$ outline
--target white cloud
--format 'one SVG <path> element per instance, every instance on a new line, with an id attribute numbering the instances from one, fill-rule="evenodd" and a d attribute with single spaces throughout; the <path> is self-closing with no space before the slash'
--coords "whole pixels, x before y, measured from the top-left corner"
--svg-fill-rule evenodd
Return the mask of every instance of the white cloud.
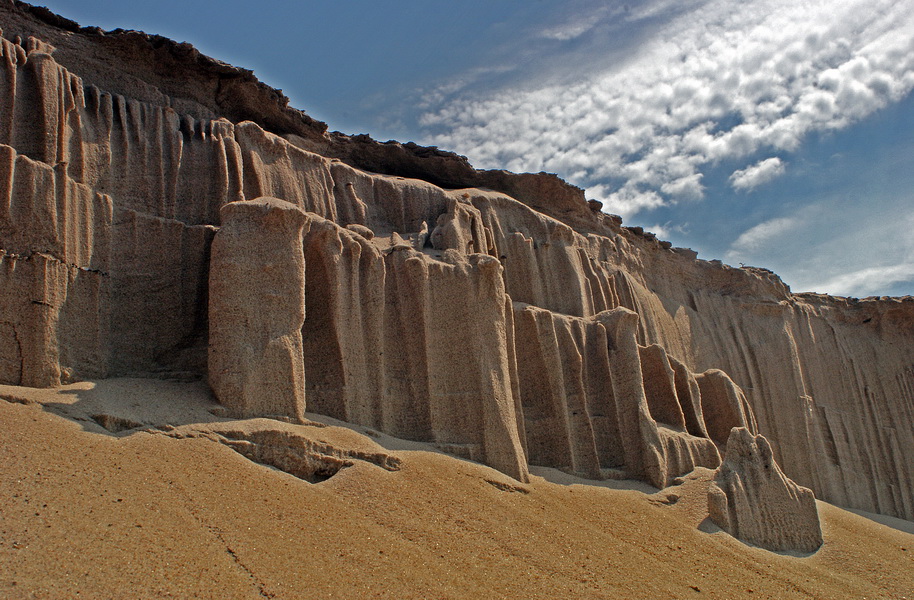
<path id="1" fill-rule="evenodd" d="M 752 227 L 740 234 L 730 247 L 725 255 L 725 259 L 732 264 L 744 259 L 748 255 L 756 253 L 773 240 L 788 233 L 801 224 L 800 220 L 794 217 L 781 217 L 762 222 Z"/>
<path id="2" fill-rule="evenodd" d="M 914 262 L 905 262 L 900 264 L 871 267 L 840 275 L 831 278 L 811 285 L 810 289 L 820 292 L 843 296 L 862 297 L 879 294 L 893 284 L 914 281 Z"/>
<path id="3" fill-rule="evenodd" d="M 772 157 L 762 161 L 745 169 L 735 171 L 729 178 L 730 183 L 733 188 L 739 191 L 750 191 L 761 185 L 770 181 L 784 173 L 785 169 L 784 163 L 777 157 Z"/>
<path id="4" fill-rule="evenodd" d="M 702 173 L 692 173 L 690 174 L 662 184 L 660 189 L 664 193 L 671 196 L 689 199 L 699 199 L 703 197 L 704 193 L 704 189 L 701 183 Z"/>
<path id="5" fill-rule="evenodd" d="M 666 240 L 670 238 L 674 234 L 687 234 L 687 227 L 681 224 L 674 224 L 668 221 L 662 224 L 658 223 L 650 226 L 645 226 L 644 230 L 655 234 L 658 238 Z"/>
<path id="6" fill-rule="evenodd" d="M 910 294 L 914 280 L 914 214 L 910 209 L 913 199 L 910 194 L 897 196 L 897 205 L 892 207 L 887 221 L 864 223 L 853 230 L 829 237 L 829 242 L 840 248 L 816 252 L 820 256 L 818 268 L 808 270 L 800 276 L 795 289 L 810 290 L 837 295 L 860 297 L 885 294 L 887 290 L 903 290 Z"/>
<path id="7" fill-rule="evenodd" d="M 586 192 L 588 196 L 603 202 L 606 212 L 617 214 L 626 219 L 640 211 L 661 206 L 664 201 L 662 197 L 654 191 L 640 189 L 636 186 L 626 184 L 614 192 L 609 192 L 609 186 L 599 184 L 589 188 Z"/>
<path id="8" fill-rule="evenodd" d="M 646 30 L 624 61 L 594 73 L 588 61 L 568 61 L 560 83 L 533 83 L 495 91 L 467 89 L 437 98 L 420 120 L 429 136 L 424 140 L 469 156 L 477 167 L 556 172 L 580 186 L 597 190 L 608 211 L 626 215 L 682 199 L 702 197 L 701 169 L 722 160 L 748 160 L 760 152 L 792 151 L 812 132 L 843 128 L 914 90 L 914 0 L 849 0 L 844 2 L 769 0 L 746 3 L 712 0 L 685 8 L 665 0 L 645 3 L 626 22 L 637 35 L 639 24 L 668 13 L 669 19 L 659 28 Z M 623 18 L 602 13 L 604 4 L 594 2 L 590 12 L 582 11 L 579 17 L 545 32 L 555 39 L 567 39 Z M 733 185 L 749 189 L 784 168 L 771 158 L 734 175 Z"/>

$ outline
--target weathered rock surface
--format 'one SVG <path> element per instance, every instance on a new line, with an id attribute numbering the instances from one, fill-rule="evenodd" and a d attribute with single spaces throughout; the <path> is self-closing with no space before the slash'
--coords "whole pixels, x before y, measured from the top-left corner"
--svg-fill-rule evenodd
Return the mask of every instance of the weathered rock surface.
<path id="1" fill-rule="evenodd" d="M 409 438 L 433 442 L 453 453 L 483 461 L 523 481 L 527 479 L 527 465 L 517 424 L 511 315 L 498 261 L 488 255 L 447 252 L 437 260 L 403 243 L 383 250 L 363 236 L 311 213 L 305 238 L 306 282 L 305 364 L 309 410 Z"/>
<path id="2" fill-rule="evenodd" d="M 674 478 L 699 466 L 715 468 L 721 461 L 711 440 L 686 433 L 680 423 L 669 423 L 664 414 L 651 406 L 648 391 L 663 386 L 672 389 L 675 384 L 672 369 L 657 374 L 642 370 L 644 364 L 635 336 L 638 319 L 635 313 L 620 307 L 585 319 L 562 315 L 521 303 L 515 303 L 515 346 L 517 355 L 519 388 L 527 443 L 528 459 L 532 464 L 564 468 L 592 478 L 600 478 L 606 470 L 615 469 L 663 488 Z"/>
<path id="3" fill-rule="evenodd" d="M 720 446 L 726 445 L 731 431 L 734 427 L 746 428 L 752 432 L 757 432 L 757 426 L 755 418 L 743 392 L 730 378 L 726 373 L 718 369 L 710 369 L 695 377 L 700 392 L 701 410 L 709 437 Z"/>
<path id="4" fill-rule="evenodd" d="M 306 218 L 305 213 L 295 205 L 273 198 L 229 203 L 221 209 L 222 225 L 212 244 L 209 284 L 209 315 L 210 319 L 208 365 L 209 382 L 217 398 L 235 417 L 282 416 L 303 421 L 305 406 L 305 379 L 302 334 L 305 318 L 305 264 L 302 246 L 302 233 Z"/>
<path id="5" fill-rule="evenodd" d="M 914 520 L 914 298 L 860 300 L 793 293 L 770 272 L 703 261 L 588 207 L 582 192 L 551 176 L 474 171 L 461 157 L 434 149 L 327 133 L 325 126 L 286 106 L 281 95 L 257 82 L 251 74 L 202 56 L 190 47 L 136 32 L 108 33 L 87 29 L 19 3 L 0 2 L 0 254 L 0 381 L 47 387 L 75 378 L 120 376 L 208 377 L 210 251 L 223 205 L 270 195 L 304 210 L 305 310 L 302 345 L 306 405 L 316 410 L 478 458 L 521 479 L 530 460 L 594 476 L 634 476 L 660 485 L 696 464 L 712 465 L 732 426 L 744 426 L 771 439 L 775 458 L 791 478 L 834 503 Z"/>
<path id="6" fill-rule="evenodd" d="M 278 426 L 277 422 L 264 419 L 251 419 L 240 421 L 233 421 L 228 424 L 194 424 L 175 427 L 168 426 L 163 429 L 152 429 L 153 433 L 179 439 L 206 438 L 227 446 L 252 461 L 272 467 L 311 483 L 319 483 L 332 477 L 342 470 L 360 462 L 376 465 L 388 471 L 398 471 L 402 460 L 392 454 L 342 446 L 312 438 L 295 429 L 296 425 Z M 309 428 L 320 424 L 308 421 Z"/>
<path id="7" fill-rule="evenodd" d="M 775 460 L 769 442 L 761 435 L 755 436 L 745 428 L 733 428 L 727 442 L 726 458 L 716 473 L 708 492 L 708 506 L 710 518 L 720 527 L 743 541 L 775 551 L 792 551 L 813 552 L 822 545 L 823 540 L 814 493 L 807 488 L 800 486 L 784 475 Z"/>

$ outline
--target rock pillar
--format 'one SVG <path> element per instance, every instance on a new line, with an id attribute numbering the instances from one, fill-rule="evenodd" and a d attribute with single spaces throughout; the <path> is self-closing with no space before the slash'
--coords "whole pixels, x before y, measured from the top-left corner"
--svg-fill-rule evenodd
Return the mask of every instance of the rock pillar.
<path id="1" fill-rule="evenodd" d="M 261 416 L 284 417 L 302 421 L 305 407 L 305 385 L 302 333 L 305 314 L 304 281 L 305 269 L 302 238 L 306 217 L 304 212 L 293 204 L 272 197 L 226 204 L 221 210 L 222 225 L 213 242 L 210 266 L 209 293 L 209 351 L 208 360 L 209 382 L 217 398 L 234 417 Z"/>

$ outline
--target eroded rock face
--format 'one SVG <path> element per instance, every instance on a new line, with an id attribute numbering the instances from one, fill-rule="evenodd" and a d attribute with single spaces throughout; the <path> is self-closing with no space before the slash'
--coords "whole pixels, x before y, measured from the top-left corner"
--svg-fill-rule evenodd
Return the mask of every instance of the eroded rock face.
<path id="1" fill-rule="evenodd" d="M 365 236 L 309 213 L 305 239 L 307 317 L 304 334 L 307 393 L 310 410 L 381 430 L 402 437 L 432 442 L 449 452 L 482 461 L 522 481 L 527 481 L 527 465 L 517 424 L 512 325 L 509 300 L 504 291 L 501 265 L 492 256 L 445 251 L 437 260 L 401 241 L 382 250 Z"/>
<path id="2" fill-rule="evenodd" d="M 700 391 L 701 409 L 709 437 L 721 447 L 728 441 L 731 430 L 735 427 L 746 428 L 753 432 L 757 430 L 755 418 L 743 392 L 726 373 L 718 369 L 711 369 L 696 376 L 696 380 Z"/>
<path id="3" fill-rule="evenodd" d="M 712 464 L 734 425 L 765 434 L 783 471 L 829 502 L 914 519 L 914 298 L 850 299 L 793 293 L 771 272 L 704 261 L 588 207 L 582 192 L 552 176 L 475 171 L 463 158 L 440 150 L 334 134 L 286 105 L 280 94 L 256 82 L 251 74 L 204 57 L 190 47 L 134 32 L 103 34 L 13 2 L 0 3 L 4 37 L 0 42 L 0 270 L 0 382 L 50 387 L 68 379 L 122 376 L 208 378 L 210 248 L 223 205 L 271 195 L 309 212 L 305 244 L 307 317 L 302 341 L 308 406 L 389 432 L 424 440 L 522 476 L 528 454 L 570 471 L 637 477 L 660 485 L 692 464 Z M 549 365 L 548 378 L 530 367 L 528 359 Z M 461 300 L 441 302 L 440 288 Z"/>
<path id="4" fill-rule="evenodd" d="M 319 483 L 332 477 L 341 470 L 360 462 L 372 464 L 388 471 L 397 471 L 400 467 L 401 459 L 391 454 L 354 448 L 340 447 L 330 443 L 316 440 L 291 426 L 280 427 L 265 420 L 256 419 L 230 425 L 216 425 L 205 429 L 194 425 L 153 430 L 157 433 L 178 439 L 202 437 L 224 444 L 252 461 L 273 467 L 310 483 Z"/>
<path id="5" fill-rule="evenodd" d="M 609 360 L 611 367 L 614 395 L 620 399 L 619 423 L 626 455 L 626 471 L 660 488 L 665 487 L 677 476 L 690 471 L 697 466 L 713 467 L 719 465 L 720 457 L 711 440 L 691 435 L 666 426 L 652 414 L 644 383 L 645 379 L 641 361 L 641 349 L 635 340 L 638 323 L 637 315 L 625 309 L 615 309 L 597 314 L 594 319 L 603 325 L 612 340 L 609 344 Z M 668 376 L 672 371 L 663 373 Z"/>
<path id="6" fill-rule="evenodd" d="M 290 203 L 272 197 L 226 204 L 221 211 L 223 223 L 212 245 L 209 294 L 209 382 L 219 401 L 236 417 L 282 416 L 302 421 L 305 407 L 305 379 L 302 333 L 305 317 L 305 265 L 302 244 L 302 231 L 306 221 L 305 213 Z"/>
<path id="7" fill-rule="evenodd" d="M 823 539 L 814 494 L 807 488 L 800 486 L 784 475 L 775 460 L 768 440 L 760 435 L 756 436 L 744 428 L 733 428 L 728 439 L 724 461 L 716 473 L 708 493 L 709 517 L 721 528 L 743 541 L 774 551 L 788 551 L 813 552 L 821 546 Z"/>

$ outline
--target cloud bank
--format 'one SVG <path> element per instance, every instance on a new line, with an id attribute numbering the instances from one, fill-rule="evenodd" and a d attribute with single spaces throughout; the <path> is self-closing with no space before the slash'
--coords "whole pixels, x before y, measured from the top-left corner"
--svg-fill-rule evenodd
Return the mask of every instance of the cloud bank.
<path id="1" fill-rule="evenodd" d="M 542 29 L 534 36 L 542 42 L 562 44 L 598 43 L 613 31 L 645 32 L 618 64 L 595 71 L 587 61 L 568 61 L 560 83 L 533 82 L 490 93 L 468 85 L 430 94 L 419 122 L 429 142 L 467 154 L 477 167 L 557 172 L 604 202 L 607 210 L 627 216 L 676 201 L 700 199 L 706 194 L 702 179 L 709 165 L 735 164 L 730 183 L 736 191 L 749 191 L 785 172 L 780 158 L 769 158 L 747 167 L 762 152 L 774 154 L 796 150 L 809 133 L 842 128 L 901 98 L 914 88 L 914 0 L 866 0 L 802 2 L 763 0 L 752 3 L 711 0 L 688 4 L 673 15 L 670 2 L 648 2 L 628 11 L 608 11 L 603 3 L 581 6 L 574 20 Z"/>

